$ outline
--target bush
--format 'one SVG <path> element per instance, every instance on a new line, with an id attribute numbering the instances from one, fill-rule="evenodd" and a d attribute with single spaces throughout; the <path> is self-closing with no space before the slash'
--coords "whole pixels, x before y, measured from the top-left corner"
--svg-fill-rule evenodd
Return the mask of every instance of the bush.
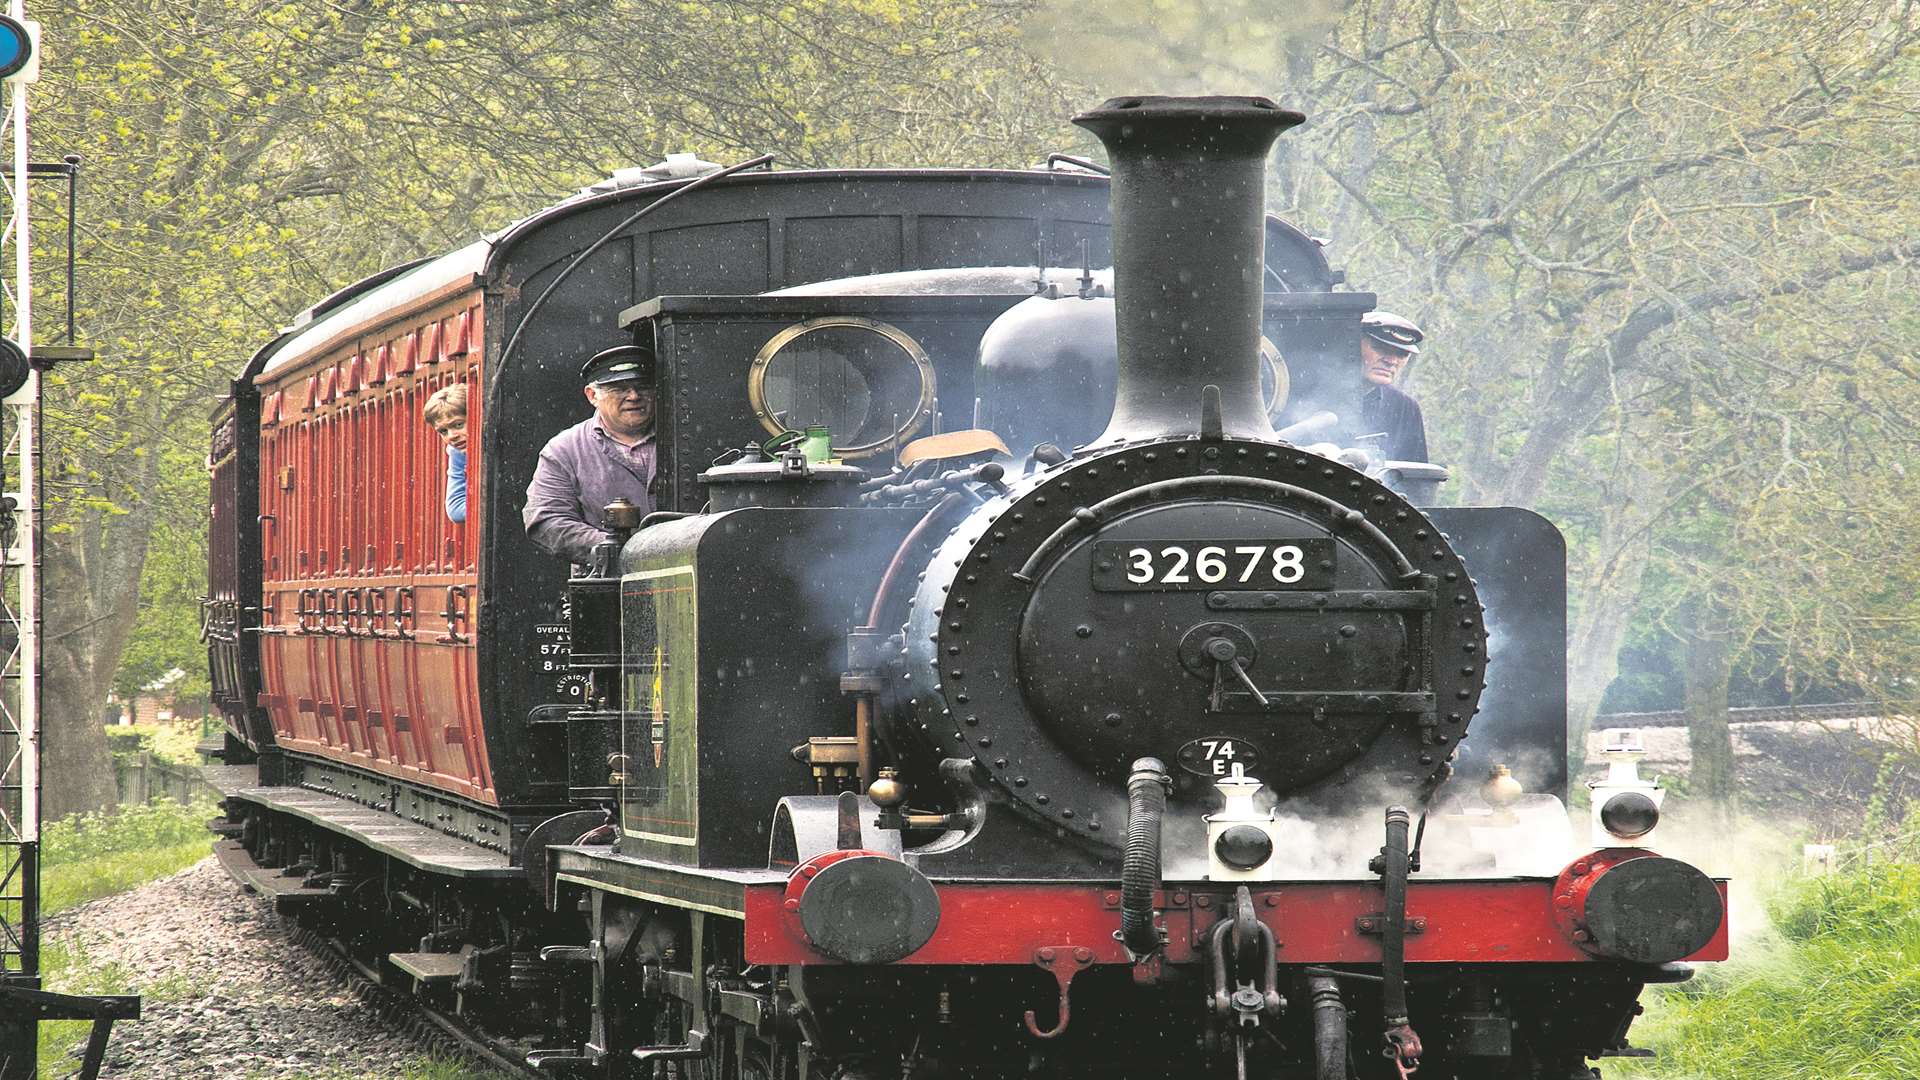
<path id="1" fill-rule="evenodd" d="M 46 869 L 112 854 L 146 851 L 188 842 L 211 843 L 205 822 L 220 813 L 217 804 L 209 800 L 182 805 L 164 797 L 150 804 L 121 807 L 118 811 L 75 815 L 49 823 L 43 829 L 42 860 Z"/>

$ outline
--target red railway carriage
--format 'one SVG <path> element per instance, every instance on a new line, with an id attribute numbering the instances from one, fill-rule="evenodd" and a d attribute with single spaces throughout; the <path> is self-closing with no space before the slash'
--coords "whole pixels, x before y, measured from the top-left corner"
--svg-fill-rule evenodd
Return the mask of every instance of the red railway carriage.
<path id="1" fill-rule="evenodd" d="M 452 382 L 480 386 L 484 305 L 473 268 L 455 263 L 445 283 L 425 282 L 421 295 L 354 323 L 355 308 L 295 336 L 253 380 L 262 399 L 260 423 L 261 693 L 258 698 L 282 750 L 309 752 L 488 803 L 498 803 L 480 711 L 472 622 L 478 584 L 476 518 L 455 524 L 443 511 L 446 471 L 440 439 L 420 418 L 427 397 Z M 469 405 L 469 425 L 484 430 L 483 403 Z M 468 468 L 485 468 L 485 449 L 476 447 Z"/>
<path id="2" fill-rule="evenodd" d="M 297 752 L 497 805 L 479 699 L 472 621 L 478 586 L 478 519 L 455 524 L 443 512 L 447 471 L 440 439 L 420 418 L 427 397 L 452 383 L 481 386 L 484 331 L 478 245 L 422 268 L 397 286 L 378 280 L 313 312 L 254 360 L 217 430 L 214 460 L 214 635 L 231 649 L 215 649 L 216 699 L 229 716 L 236 752 Z M 484 428 L 484 404 L 473 395 L 468 423 Z M 484 469 L 485 450 L 475 446 L 468 468 Z M 251 637 L 243 643 L 235 631 L 242 621 Z"/>

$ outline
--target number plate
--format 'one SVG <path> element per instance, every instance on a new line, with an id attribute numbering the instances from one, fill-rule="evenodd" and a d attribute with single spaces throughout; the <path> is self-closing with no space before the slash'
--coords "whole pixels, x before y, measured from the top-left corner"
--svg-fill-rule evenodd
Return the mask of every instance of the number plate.
<path id="1" fill-rule="evenodd" d="M 1225 777 L 1230 775 L 1234 764 L 1240 764 L 1249 776 L 1259 763 L 1260 755 L 1258 748 L 1247 741 L 1229 736 L 1213 736 L 1190 741 L 1180 747 L 1176 756 L 1177 763 L 1186 770 L 1194 774 L 1211 777 Z"/>
<path id="2" fill-rule="evenodd" d="M 1095 545 L 1092 584 L 1097 591 L 1184 591 L 1304 589 L 1311 590 L 1331 589 L 1334 578 L 1334 550 L 1331 538 L 1262 541 L 1222 540 L 1097 541 Z"/>

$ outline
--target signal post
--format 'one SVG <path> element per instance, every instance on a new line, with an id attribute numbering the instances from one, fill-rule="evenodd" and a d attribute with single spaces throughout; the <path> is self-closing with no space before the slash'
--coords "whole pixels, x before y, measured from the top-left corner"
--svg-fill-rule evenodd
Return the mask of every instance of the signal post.
<path id="1" fill-rule="evenodd" d="M 40 1020 L 90 1020 L 93 1024 L 79 1076 L 88 1080 L 98 1075 L 113 1020 L 138 1018 L 140 997 L 66 995 L 42 989 L 40 968 L 41 670 L 41 561 L 43 489 L 40 467 L 41 377 L 55 362 L 91 359 L 91 351 L 75 345 L 73 316 L 74 216 L 79 157 L 70 156 L 58 164 L 29 161 L 27 97 L 39 73 L 39 25 L 25 19 L 24 0 L 10 0 L 6 16 L 0 16 L 0 84 L 4 84 L 5 110 L 0 116 L 0 142 L 10 153 L 0 171 L 5 227 L 0 234 L 0 309 L 7 335 L 0 339 L 0 663 L 0 1080 L 35 1080 Z M 67 320 L 63 344 L 35 347 L 33 329 L 29 182 L 43 178 L 64 178 L 68 183 Z M 11 253 L 11 277 L 6 277 L 6 254 Z"/>

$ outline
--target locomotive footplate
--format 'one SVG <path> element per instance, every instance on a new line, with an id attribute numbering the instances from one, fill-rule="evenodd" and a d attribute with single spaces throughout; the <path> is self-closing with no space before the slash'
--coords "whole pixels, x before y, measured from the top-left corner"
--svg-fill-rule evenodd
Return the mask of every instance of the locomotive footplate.
<path id="1" fill-rule="evenodd" d="M 552 872 L 556 883 L 739 919 L 746 916 L 749 888 L 771 889 L 776 898 L 787 882 L 787 874 L 773 870 L 696 868 L 620 854 L 610 847 L 592 846 L 550 847 Z"/>

